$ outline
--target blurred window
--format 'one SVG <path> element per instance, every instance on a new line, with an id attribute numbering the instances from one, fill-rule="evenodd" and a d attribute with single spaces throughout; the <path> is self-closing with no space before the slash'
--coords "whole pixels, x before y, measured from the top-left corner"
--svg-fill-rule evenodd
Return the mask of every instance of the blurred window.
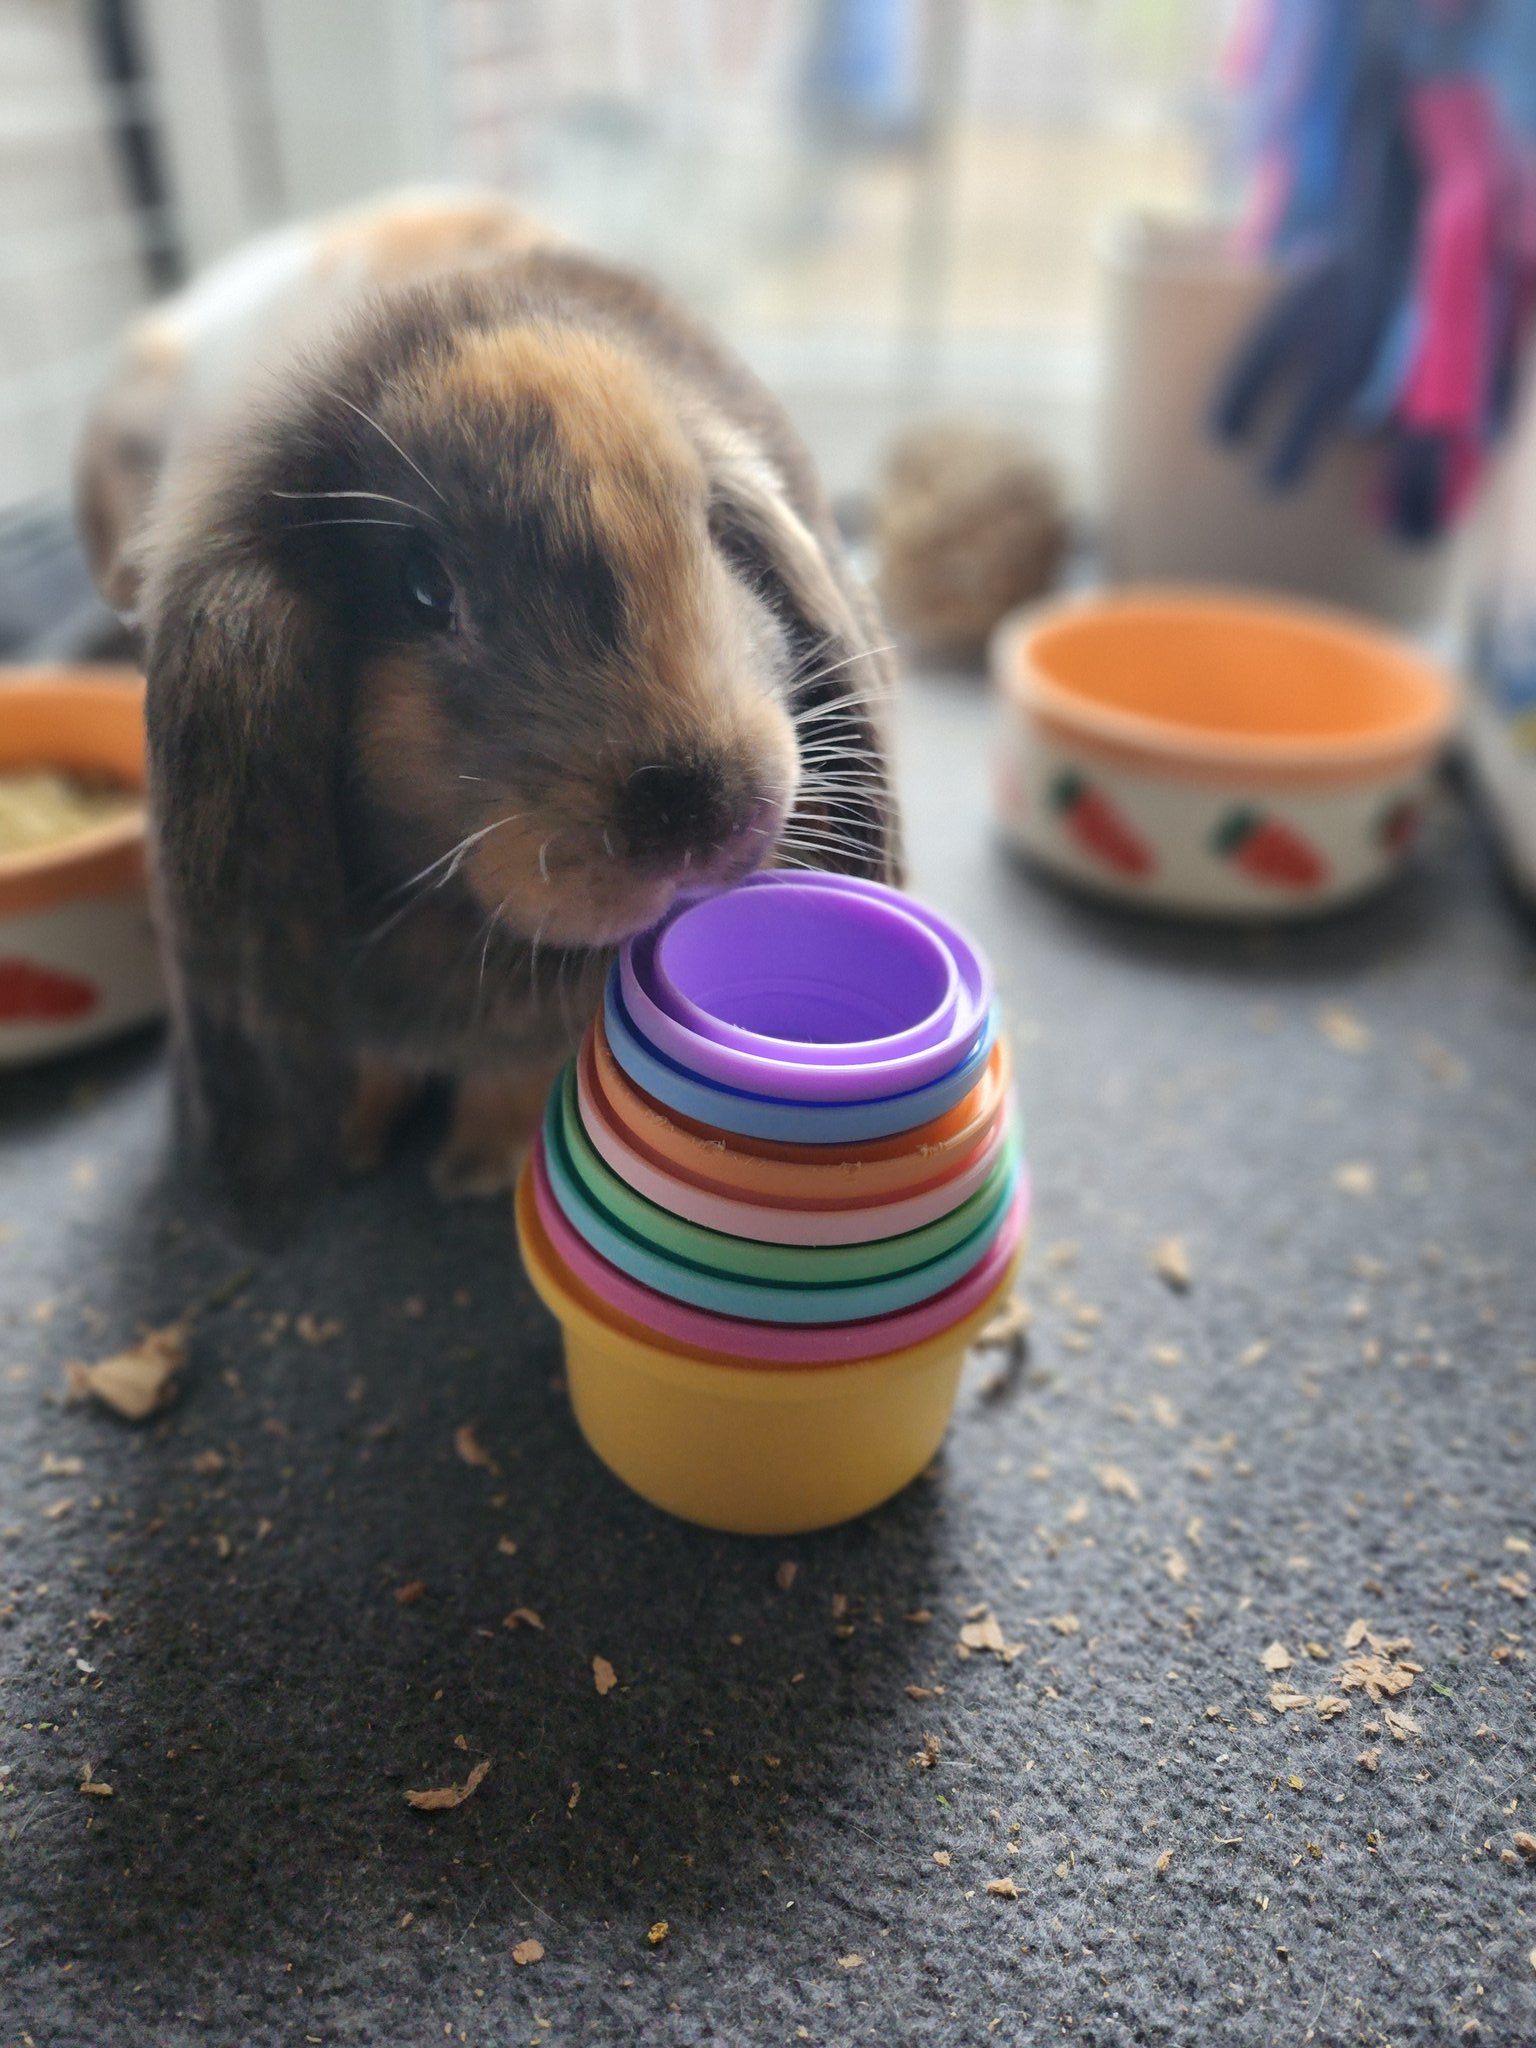
<path id="1" fill-rule="evenodd" d="M 863 479 L 876 447 L 900 417 L 945 405 L 1015 418 L 1080 467 L 1094 382 L 1094 240 L 1107 216 L 1126 203 L 1189 204 L 1203 191 L 1214 51 L 1232 0 L 0 0 L 0 506 L 63 490 L 78 414 L 124 319 L 159 288 L 261 227 L 407 181 L 446 178 L 509 189 L 603 252 L 652 270 L 725 331 L 785 397 L 840 486 Z"/>
<path id="2" fill-rule="evenodd" d="M 456 173 L 525 193 L 583 240 L 658 273 L 728 332 L 801 418 L 838 483 L 854 483 L 897 418 L 941 405 L 1008 414 L 1035 428 L 1080 471 L 1094 380 L 1095 238 L 1123 205 L 1191 206 L 1206 186 L 1206 135 L 1215 127 L 1214 64 L 1230 0 L 560 0 L 443 0 L 448 145 Z"/>

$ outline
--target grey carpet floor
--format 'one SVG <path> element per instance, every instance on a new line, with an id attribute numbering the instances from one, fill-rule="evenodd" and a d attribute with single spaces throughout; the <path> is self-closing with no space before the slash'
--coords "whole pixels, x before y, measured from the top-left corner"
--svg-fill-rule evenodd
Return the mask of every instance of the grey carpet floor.
<path id="1" fill-rule="evenodd" d="M 442 1212 L 425 1193 L 420 1145 L 247 1278 L 166 1167 L 164 1060 L 153 1042 L 4 1084 L 0 1142 L 0 2041 L 8 2048 L 207 2044 L 1020 2044 L 1536 2043 L 1536 1821 L 1536 982 L 1530 938 L 1499 900 L 1474 828 L 1447 802 L 1418 880 L 1378 906 L 1309 933 L 1231 936 L 1150 926 L 1062 899 L 999 854 L 986 827 L 987 713 L 974 685 L 930 681 L 911 690 L 904 732 L 917 880 L 992 948 L 1012 1011 L 1037 1189 L 1030 1356 L 1012 1372 L 975 1360 L 942 1458 L 905 1496 L 858 1525 L 793 1543 L 722 1539 L 670 1522 L 624 1492 L 583 1449 L 560 1391 L 557 1338 L 523 1282 L 502 1208 Z M 142 1429 L 58 1400 L 63 1362 L 98 1356 L 223 1287 L 197 1327 L 180 1404 Z M 414 1812 L 404 1790 L 461 1781 L 481 1758 L 491 1770 L 458 1810 Z M 1177 1295 L 1151 1269 L 1166 1235 L 1187 1246 L 1194 1285 Z M 956 1647 L 985 1610 L 1014 1652 Z M 453 1440 L 467 1422 L 494 1464 L 466 1465 Z M 592 1658 L 610 1659 L 619 1684 L 599 1695 Z M 545 1626 L 501 1626 L 522 1605 Z"/>

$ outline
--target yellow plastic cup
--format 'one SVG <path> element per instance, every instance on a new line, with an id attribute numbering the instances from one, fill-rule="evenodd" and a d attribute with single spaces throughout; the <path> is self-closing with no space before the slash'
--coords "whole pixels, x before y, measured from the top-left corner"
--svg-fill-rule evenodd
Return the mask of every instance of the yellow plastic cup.
<path id="1" fill-rule="evenodd" d="M 568 1386 L 576 1419 L 590 1447 L 617 1477 L 654 1506 L 706 1528 L 747 1535 L 797 1535 L 862 1516 L 900 1491 L 931 1461 L 947 1429 L 968 1347 L 1008 1294 L 1017 1268 L 1017 1256 L 989 1297 L 951 1328 L 909 1348 L 869 1360 L 805 1368 L 709 1363 L 615 1325 L 564 1267 L 539 1226 L 527 1172 L 516 1197 L 518 1233 L 531 1284 L 562 1326 Z"/>

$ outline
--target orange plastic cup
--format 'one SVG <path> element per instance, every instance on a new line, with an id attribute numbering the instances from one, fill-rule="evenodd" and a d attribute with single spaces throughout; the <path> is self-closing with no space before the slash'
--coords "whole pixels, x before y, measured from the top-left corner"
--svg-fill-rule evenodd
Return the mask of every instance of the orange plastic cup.
<path id="1" fill-rule="evenodd" d="M 663 1107 L 633 1084 L 612 1055 L 599 1017 L 591 1037 L 592 1059 L 589 1078 L 607 1116 L 630 1145 L 662 1168 L 718 1193 L 782 1206 L 840 1208 L 861 1206 L 915 1192 L 959 1173 L 1008 1111 L 1012 1071 L 1008 1046 L 1000 1037 L 980 1083 L 955 1109 L 910 1132 L 845 1148 L 797 1145 L 725 1135 Z"/>

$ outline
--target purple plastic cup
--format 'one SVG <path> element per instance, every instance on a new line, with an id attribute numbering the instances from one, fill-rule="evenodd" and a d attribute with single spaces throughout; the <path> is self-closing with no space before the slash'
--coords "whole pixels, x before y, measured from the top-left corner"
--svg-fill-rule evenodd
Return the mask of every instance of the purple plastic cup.
<path id="1" fill-rule="evenodd" d="M 908 1092 L 954 1068 L 983 1029 L 991 996 L 990 980 L 973 946 L 933 913 L 882 886 L 836 876 L 770 874 L 676 912 L 656 931 L 629 942 L 620 955 L 621 984 L 632 1022 L 659 1051 L 686 1069 L 732 1089 L 809 1103 L 866 1100 Z"/>
<path id="2" fill-rule="evenodd" d="M 923 926 L 946 950 L 957 967 L 958 983 L 956 1007 L 950 1018 L 956 1042 L 965 1035 L 964 1006 L 969 1005 L 971 1026 L 980 1027 L 994 999 L 990 971 L 975 945 L 961 929 L 920 902 L 883 884 L 847 875 L 770 871 L 755 873 L 734 891 L 732 901 L 739 901 L 746 892 L 813 890 L 824 898 L 834 895 L 893 907 Z M 672 932 L 690 910 L 675 911 L 659 928 L 656 961 L 656 994 L 663 1008 L 698 1034 L 772 1057 L 784 1055 L 784 1041 L 776 1036 L 745 1028 L 711 1014 L 670 970 L 675 948 Z M 909 1047 L 898 1042 L 908 1034 L 893 1034 L 891 1038 L 846 1044 L 796 1045 L 796 1056 L 852 1064 L 909 1049 L 921 1049 L 938 1042 L 929 1020 L 911 1034 Z"/>
<path id="3" fill-rule="evenodd" d="M 947 944 L 894 894 L 884 902 L 842 891 L 830 878 L 784 878 L 690 905 L 662 923 L 653 955 L 651 992 L 661 1007 L 698 1036 L 770 1059 L 855 1066 L 926 1049 L 945 1038 L 963 998 L 959 974 Z"/>

